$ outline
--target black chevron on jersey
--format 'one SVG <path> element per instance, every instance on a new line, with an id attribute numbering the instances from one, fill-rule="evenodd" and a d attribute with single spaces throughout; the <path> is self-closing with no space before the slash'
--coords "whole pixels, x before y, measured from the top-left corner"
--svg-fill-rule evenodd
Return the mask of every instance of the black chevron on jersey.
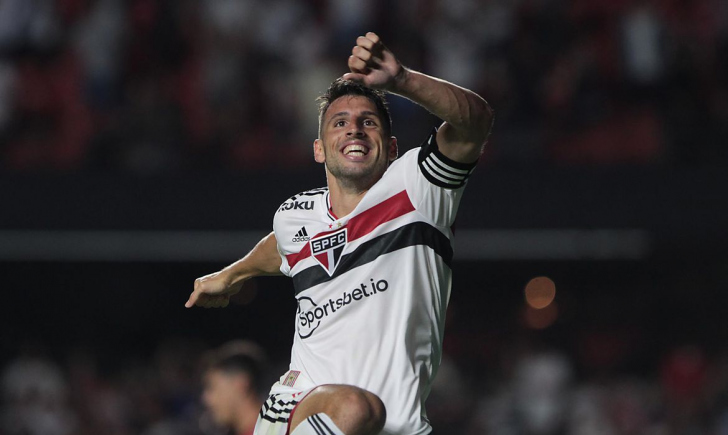
<path id="1" fill-rule="evenodd" d="M 381 255 L 411 246 L 420 245 L 429 246 L 441 257 L 447 266 L 451 266 L 453 250 L 448 238 L 434 226 L 424 222 L 414 222 L 387 233 L 374 238 L 360 245 L 356 250 L 341 257 L 334 273 L 330 276 L 319 266 L 313 266 L 303 270 L 292 277 L 296 295 L 309 288 L 335 278 L 356 267 L 372 262 Z"/>

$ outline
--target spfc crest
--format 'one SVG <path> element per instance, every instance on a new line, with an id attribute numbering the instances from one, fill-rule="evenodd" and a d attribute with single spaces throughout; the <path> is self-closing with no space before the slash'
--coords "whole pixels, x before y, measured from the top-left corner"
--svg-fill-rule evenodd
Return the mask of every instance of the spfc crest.
<path id="1" fill-rule="evenodd" d="M 334 272 L 345 246 L 347 242 L 347 228 L 342 228 L 341 230 L 322 236 L 310 239 L 309 241 L 312 255 L 316 260 L 327 272 L 331 276 Z"/>

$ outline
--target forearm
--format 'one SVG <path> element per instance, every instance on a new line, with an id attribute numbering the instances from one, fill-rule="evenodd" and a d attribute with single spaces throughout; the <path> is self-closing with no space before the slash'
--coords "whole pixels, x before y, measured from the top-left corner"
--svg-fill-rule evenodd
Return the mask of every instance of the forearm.
<path id="1" fill-rule="evenodd" d="M 281 258 L 277 249 L 277 242 L 274 233 L 272 232 L 260 241 L 246 256 L 239 260 L 224 268 L 221 273 L 228 274 L 231 285 L 257 276 L 263 276 L 280 275 Z"/>
<path id="2" fill-rule="evenodd" d="M 412 100 L 446 122 L 442 134 L 446 139 L 441 141 L 446 147 L 450 145 L 454 149 L 449 151 L 456 153 L 455 159 L 460 160 L 478 156 L 489 133 L 493 118 L 493 111 L 487 102 L 474 92 L 443 80 L 418 72 L 403 67 L 392 87 L 388 91 Z M 438 140 L 443 138 L 439 133 Z"/>

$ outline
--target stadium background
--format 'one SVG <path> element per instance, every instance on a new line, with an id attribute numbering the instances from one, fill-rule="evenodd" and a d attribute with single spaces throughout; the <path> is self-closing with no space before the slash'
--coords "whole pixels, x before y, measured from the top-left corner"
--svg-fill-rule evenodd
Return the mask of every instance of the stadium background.
<path id="1" fill-rule="evenodd" d="M 406 65 L 474 89 L 490 101 L 497 113 L 496 128 L 459 211 L 454 286 L 448 318 L 443 366 L 428 406 L 438 434 L 728 434 L 728 326 L 727 322 L 728 252 L 726 171 L 728 160 L 728 3 L 720 0 L 406 0 L 402 1 L 188 0 L 0 0 L 0 275 L 3 286 L 0 308 L 0 434 L 200 434 L 202 425 L 197 368 L 201 352 L 235 337 L 256 340 L 268 351 L 274 376 L 285 370 L 293 329 L 294 302 L 289 281 L 281 277 L 251 281 L 227 310 L 183 309 L 194 278 L 214 271 L 245 253 L 270 228 L 272 213 L 290 194 L 323 184 L 323 169 L 312 161 L 310 145 L 316 133 L 316 95 L 341 73 L 356 35 L 376 30 Z M 394 125 L 402 151 L 418 145 L 437 120 L 410 103 L 391 97 Z M 555 282 L 555 300 L 545 308 L 532 309 L 523 296 L 526 283 L 542 275 Z"/>

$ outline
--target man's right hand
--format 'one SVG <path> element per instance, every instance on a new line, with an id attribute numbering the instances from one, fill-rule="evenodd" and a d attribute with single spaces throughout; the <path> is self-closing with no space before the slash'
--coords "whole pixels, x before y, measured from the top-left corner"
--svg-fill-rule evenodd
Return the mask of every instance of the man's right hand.
<path id="1" fill-rule="evenodd" d="M 194 289 L 185 305 L 186 308 L 190 308 L 196 305 L 206 308 L 213 308 L 226 307 L 229 303 L 230 296 L 239 292 L 242 286 L 243 280 L 233 283 L 227 270 L 223 270 L 198 278 L 194 281 Z"/>

